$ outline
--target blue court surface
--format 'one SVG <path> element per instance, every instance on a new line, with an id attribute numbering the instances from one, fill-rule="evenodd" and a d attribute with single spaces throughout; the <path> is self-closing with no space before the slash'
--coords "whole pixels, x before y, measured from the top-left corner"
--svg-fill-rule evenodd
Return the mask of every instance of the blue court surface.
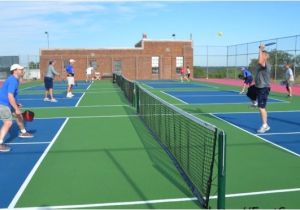
<path id="1" fill-rule="evenodd" d="M 8 153 L 1 153 L 0 156 L 0 208 L 7 208 L 10 203 L 39 159 L 42 155 L 48 146 L 55 137 L 57 133 L 63 124 L 65 120 L 64 118 L 58 118 L 56 119 L 37 119 L 32 122 L 26 124 L 26 129 L 34 134 L 33 138 L 22 139 L 18 137 L 19 130 L 17 126 L 14 121 L 13 127 L 10 130 L 9 134 L 6 136 L 5 141 L 12 149 L 12 151 Z"/>
<path id="2" fill-rule="evenodd" d="M 300 157 L 300 111 L 296 111 L 294 112 L 268 112 L 268 123 L 271 128 L 269 131 L 263 134 L 259 134 L 256 132 L 259 128 L 261 124 L 260 115 L 259 113 L 222 113 L 212 114 L 215 116 L 247 132 L 258 136 L 262 139 L 271 143 Z"/>
<path id="3" fill-rule="evenodd" d="M 146 84 L 151 83 L 178 83 L 178 81 L 174 80 L 136 80 L 139 82 L 148 83 Z"/>
<path id="4" fill-rule="evenodd" d="M 80 98 L 82 95 L 82 93 L 73 93 L 74 95 L 75 96 L 71 98 L 67 98 L 65 93 L 61 93 L 57 94 L 54 94 L 54 96 L 57 100 L 59 102 L 53 102 L 43 101 L 44 97 L 44 94 L 22 94 L 17 96 L 18 103 L 21 103 L 24 109 L 28 108 L 37 107 L 58 107 L 75 106 L 78 102 Z"/>
<path id="5" fill-rule="evenodd" d="M 178 99 L 184 103 L 189 104 L 217 104 L 236 103 L 248 103 L 251 101 L 250 100 L 247 96 L 235 91 L 163 91 L 174 98 Z M 268 97 L 268 102 L 285 102 L 280 100 L 279 100 Z"/>

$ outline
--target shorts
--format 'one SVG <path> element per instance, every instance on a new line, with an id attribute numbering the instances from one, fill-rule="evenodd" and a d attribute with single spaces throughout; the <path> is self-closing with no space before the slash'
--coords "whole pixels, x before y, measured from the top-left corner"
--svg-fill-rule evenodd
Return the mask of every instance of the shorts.
<path id="1" fill-rule="evenodd" d="M 262 88 L 256 88 L 257 90 L 257 97 L 258 107 L 261 108 L 265 108 L 267 104 L 268 94 L 269 96 L 270 89 L 269 87 L 266 87 Z"/>
<path id="2" fill-rule="evenodd" d="M 68 76 L 67 78 L 68 86 L 75 85 L 74 77 L 72 76 Z"/>
<path id="3" fill-rule="evenodd" d="M 244 81 L 244 84 L 250 85 L 251 83 L 252 85 L 253 77 L 251 76 L 247 77 L 246 77 Z"/>
<path id="4" fill-rule="evenodd" d="M 3 120 L 12 120 L 12 112 L 11 112 L 10 108 L 4 105 L 0 105 L 0 119 Z"/>
<path id="5" fill-rule="evenodd" d="M 48 77 L 44 77 L 44 82 L 45 88 L 46 90 L 53 89 L 53 78 Z"/>
<path id="6" fill-rule="evenodd" d="M 287 81 L 286 82 L 286 88 L 292 87 L 294 83 L 294 81 L 289 81 L 291 80 Z"/>

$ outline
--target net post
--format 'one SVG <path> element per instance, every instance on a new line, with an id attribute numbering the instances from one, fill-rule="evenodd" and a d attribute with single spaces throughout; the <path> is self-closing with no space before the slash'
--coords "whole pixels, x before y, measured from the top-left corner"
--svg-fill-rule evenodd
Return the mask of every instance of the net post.
<path id="1" fill-rule="evenodd" d="M 220 209 L 225 209 L 225 193 L 226 195 L 225 189 L 225 185 L 226 161 L 226 136 L 224 132 L 225 131 L 220 131 L 218 135 L 218 193 L 217 208 Z"/>

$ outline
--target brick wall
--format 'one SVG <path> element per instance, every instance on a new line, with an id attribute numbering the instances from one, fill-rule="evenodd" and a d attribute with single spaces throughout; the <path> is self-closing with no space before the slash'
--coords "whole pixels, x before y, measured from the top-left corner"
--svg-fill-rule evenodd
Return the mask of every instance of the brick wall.
<path id="1" fill-rule="evenodd" d="M 122 74 L 130 79 L 178 79 L 179 75 L 176 74 L 176 57 L 184 57 L 184 66 L 190 66 L 191 72 L 193 72 L 193 50 L 191 41 L 181 41 L 169 40 L 163 41 L 143 39 L 137 44 L 135 48 L 121 49 L 44 49 L 40 51 L 40 65 L 41 75 L 43 79 L 49 60 L 56 60 L 55 68 L 62 76 L 55 78 L 59 80 L 64 79 L 66 75 L 65 72 L 64 67 L 71 58 L 77 61 L 74 63 L 75 77 L 78 80 L 85 80 L 85 71 L 91 61 L 95 61 L 97 63 L 97 67 L 96 71 L 100 71 L 103 74 L 112 74 L 114 61 L 120 61 L 122 68 Z M 159 56 L 159 66 L 160 70 L 159 74 L 152 74 L 151 60 L 152 56 Z"/>

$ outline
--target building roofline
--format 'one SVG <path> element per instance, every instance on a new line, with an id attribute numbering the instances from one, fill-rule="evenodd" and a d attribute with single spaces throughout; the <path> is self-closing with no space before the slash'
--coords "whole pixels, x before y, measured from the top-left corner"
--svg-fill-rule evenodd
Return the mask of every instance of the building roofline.
<path id="1" fill-rule="evenodd" d="M 45 50 L 45 51 L 48 50 L 52 50 L 50 51 L 55 50 L 141 50 L 141 48 L 41 48 L 40 51 Z"/>
<path id="2" fill-rule="evenodd" d="M 190 40 L 183 40 L 165 39 L 157 40 L 145 38 L 141 40 L 136 44 L 135 43 L 135 47 L 131 48 L 125 47 L 117 47 L 99 48 L 41 48 L 40 51 L 51 51 L 56 50 L 60 51 L 67 50 L 91 50 L 89 51 L 98 50 L 143 50 L 144 48 L 144 42 L 180 42 L 188 42 L 192 43 L 194 41 Z"/>
<path id="3" fill-rule="evenodd" d="M 144 39 L 140 40 L 144 42 L 144 41 L 155 42 L 192 42 L 192 40 L 181 40 L 177 39 L 179 40 L 175 39 L 154 39 L 156 40 L 152 39 Z"/>

